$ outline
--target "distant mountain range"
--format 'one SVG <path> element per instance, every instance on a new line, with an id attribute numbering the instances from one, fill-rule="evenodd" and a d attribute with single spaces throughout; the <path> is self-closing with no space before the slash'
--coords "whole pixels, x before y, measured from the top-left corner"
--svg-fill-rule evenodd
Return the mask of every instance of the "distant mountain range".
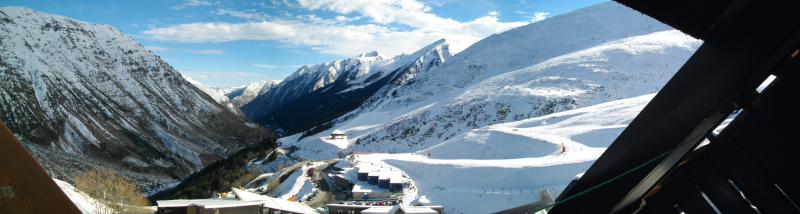
<path id="1" fill-rule="evenodd" d="M 221 93 L 228 97 L 229 100 L 235 105 L 240 107 L 245 105 L 251 102 L 255 98 L 268 92 L 272 89 L 279 85 L 280 81 L 274 80 L 263 80 L 255 82 L 239 87 L 228 88 L 218 89 Z"/>
<path id="2" fill-rule="evenodd" d="M 439 40 L 409 55 L 402 55 L 387 59 L 375 52 L 362 54 L 357 57 L 314 65 L 304 65 L 294 73 L 279 83 L 264 84 L 254 83 L 252 89 L 260 93 L 244 93 L 240 96 L 235 95 L 239 92 L 235 89 L 227 94 L 235 100 L 241 97 L 242 101 L 238 103 L 246 117 L 257 123 L 272 128 L 284 134 L 291 134 L 311 129 L 318 130 L 322 127 L 329 126 L 327 122 L 339 117 L 361 106 L 368 98 L 373 96 L 380 91 L 386 92 L 391 88 L 403 86 L 413 82 L 416 76 L 434 69 L 441 65 L 451 56 L 446 41 Z M 258 87 L 261 85 L 269 85 L 269 87 Z"/>

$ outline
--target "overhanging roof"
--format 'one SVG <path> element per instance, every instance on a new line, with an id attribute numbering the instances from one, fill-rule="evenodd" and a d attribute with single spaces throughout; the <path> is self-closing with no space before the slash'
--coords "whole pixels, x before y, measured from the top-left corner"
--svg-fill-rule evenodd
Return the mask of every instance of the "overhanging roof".
<path id="1" fill-rule="evenodd" d="M 686 155 L 735 109 L 752 102 L 754 90 L 768 75 L 773 74 L 787 63 L 796 52 L 800 39 L 800 21 L 797 17 L 798 1 L 746 1 L 636 0 L 619 0 L 619 2 L 705 41 L 697 51 L 631 123 L 607 150 L 579 180 L 565 190 L 557 201 L 562 201 L 550 212 L 555 213 L 607 213 L 613 210 L 619 211 L 639 199 L 669 172 L 678 165 L 678 161 L 687 160 Z M 651 164 L 643 164 L 652 160 L 658 160 Z"/>

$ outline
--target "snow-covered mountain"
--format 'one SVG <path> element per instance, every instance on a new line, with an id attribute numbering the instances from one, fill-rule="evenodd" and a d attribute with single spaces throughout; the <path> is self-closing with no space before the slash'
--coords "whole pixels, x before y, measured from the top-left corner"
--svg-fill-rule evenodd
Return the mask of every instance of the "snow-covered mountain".
<path id="1" fill-rule="evenodd" d="M 60 16 L 41 13 L 24 8 L 4 7 L 0 9 L 0 117 L 25 145 L 33 155 L 54 177 L 70 180 L 73 174 L 87 168 L 112 168 L 117 172 L 152 190 L 162 184 L 174 181 L 246 146 L 261 142 L 272 136 L 266 130 L 246 126 L 243 119 L 226 110 L 211 97 L 185 79 L 169 65 L 129 37 L 108 25 L 91 24 Z"/>
<path id="2" fill-rule="evenodd" d="M 198 81 L 197 81 L 186 75 L 182 75 L 183 78 L 208 95 L 214 99 L 218 103 L 223 106 L 229 111 L 239 116 L 243 116 L 243 114 L 240 110 L 238 106 L 227 96 L 227 94 L 222 91 L 209 87 L 207 87 Z"/>
<path id="3" fill-rule="evenodd" d="M 238 107 L 241 107 L 247 104 L 257 97 L 266 93 L 276 86 L 281 82 L 277 80 L 262 80 L 238 87 L 226 88 L 218 90 L 223 94 L 235 105 Z"/>
<path id="4" fill-rule="evenodd" d="M 439 40 L 409 55 L 400 55 L 387 60 L 376 52 L 362 54 L 357 57 L 314 65 L 303 66 L 291 75 L 265 93 L 257 97 L 241 108 L 247 117 L 260 124 L 281 129 L 287 133 L 293 133 L 315 127 L 325 127 L 327 122 L 340 116 L 358 107 L 368 98 L 379 92 L 411 83 L 417 76 L 434 69 L 445 62 L 450 56 L 447 41 Z"/>
<path id="5" fill-rule="evenodd" d="M 405 191 L 404 202 L 443 205 L 457 213 L 492 213 L 536 202 L 544 192 L 555 198 L 574 176 L 586 170 L 657 92 L 687 60 L 701 42 L 640 13 L 614 2 L 607 2 L 574 11 L 488 37 L 450 58 L 439 67 L 420 74 L 411 83 L 379 91 L 356 109 L 333 120 L 324 129 L 292 135 L 278 140 L 283 146 L 300 146 L 294 154 L 305 159 L 331 159 L 347 152 L 357 153 L 356 161 L 389 165 L 400 169 L 410 180 L 413 190 Z M 328 136 L 335 131 L 347 133 L 347 139 L 332 139 Z"/>
<path id="6" fill-rule="evenodd" d="M 309 159 L 335 157 L 336 150 L 344 149 L 360 152 L 412 152 L 430 147 L 473 129 L 495 124 L 520 120 L 615 100 L 657 92 L 700 44 L 700 42 L 640 13 L 614 2 L 607 2 L 581 9 L 494 35 L 480 41 L 454 56 L 438 68 L 421 74 L 413 82 L 373 96 L 357 109 L 335 120 L 330 127 L 312 136 L 295 135 L 278 140 L 280 144 L 301 146 Z M 331 142 L 325 137 L 335 130 L 347 132 L 349 139 L 344 142 Z"/>

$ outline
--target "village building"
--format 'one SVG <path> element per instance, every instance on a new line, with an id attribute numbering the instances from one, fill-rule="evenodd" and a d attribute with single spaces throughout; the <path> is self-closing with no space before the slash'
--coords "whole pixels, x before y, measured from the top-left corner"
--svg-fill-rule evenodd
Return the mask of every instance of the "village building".
<path id="1" fill-rule="evenodd" d="M 202 199 L 180 200 L 165 200 L 157 201 L 157 214 L 259 214 L 263 213 L 276 214 L 298 214 L 317 213 L 314 209 L 304 204 L 257 194 L 238 189 L 232 189 L 237 199 Z"/>
<path id="2" fill-rule="evenodd" d="M 393 206 L 381 206 L 371 207 L 362 211 L 361 210 L 361 214 L 393 214 L 398 212 L 399 206 L 397 205 Z"/>
<path id="3" fill-rule="evenodd" d="M 361 200 L 365 200 L 382 199 L 389 198 L 394 194 L 388 190 L 383 189 L 376 187 L 378 186 L 371 185 L 355 184 L 351 192 L 353 199 Z"/>
<path id="4" fill-rule="evenodd" d="M 428 207 L 423 207 L 405 206 L 400 206 L 400 209 L 398 213 L 407 214 L 438 214 L 442 212 L 440 212 Z"/>
<path id="5" fill-rule="evenodd" d="M 383 206 L 358 205 L 348 204 L 327 204 L 326 207 L 329 214 L 444 214 L 443 209 L 444 210 L 442 206 L 407 206 L 403 205 Z"/>
<path id="6" fill-rule="evenodd" d="M 378 181 L 380 173 L 380 171 L 376 171 L 369 172 L 367 178 L 368 183 L 374 185 L 378 185 Z"/>
<path id="7" fill-rule="evenodd" d="M 263 207 L 262 209 L 263 203 L 258 201 L 247 201 L 220 199 L 195 199 L 191 200 L 167 200 L 157 201 L 158 208 L 156 214 L 212 214 L 216 213 L 237 214 L 245 214 L 262 213 Z"/>
<path id="8" fill-rule="evenodd" d="M 347 134 L 345 132 L 337 130 L 334 130 L 330 135 L 330 139 L 335 140 L 339 139 L 344 140 L 348 139 L 347 138 Z"/>
<path id="9" fill-rule="evenodd" d="M 400 171 L 394 170 L 396 171 L 381 171 L 379 175 L 378 182 L 378 186 L 381 188 L 389 189 L 390 187 L 390 182 L 392 178 L 402 178 L 402 172 Z"/>
<path id="10" fill-rule="evenodd" d="M 401 177 L 392 177 L 389 183 L 389 188 L 390 192 L 402 192 L 403 190 L 403 184 L 405 180 Z"/>
<path id="11" fill-rule="evenodd" d="M 355 171 L 357 172 L 357 179 L 360 181 L 367 181 L 368 179 L 368 175 L 369 173 L 380 169 L 378 168 L 380 167 L 372 165 L 372 163 L 361 163 L 355 167 Z"/>
<path id="12" fill-rule="evenodd" d="M 287 213 L 317 213 L 314 209 L 302 203 L 295 202 L 277 198 L 257 194 L 240 189 L 233 188 L 232 191 L 236 195 L 238 199 L 245 201 L 259 201 L 263 202 L 264 213 L 271 213 L 269 214 L 278 213 L 284 214 Z"/>

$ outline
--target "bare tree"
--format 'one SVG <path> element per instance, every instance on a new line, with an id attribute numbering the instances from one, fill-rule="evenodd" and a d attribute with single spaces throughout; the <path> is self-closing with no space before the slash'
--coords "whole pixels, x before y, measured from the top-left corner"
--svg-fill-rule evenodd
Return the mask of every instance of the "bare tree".
<path id="1" fill-rule="evenodd" d="M 74 179 L 76 188 L 81 191 L 87 194 L 104 205 L 111 210 L 100 210 L 104 213 L 127 213 L 136 212 L 128 208 L 135 207 L 148 206 L 149 202 L 138 189 L 123 178 L 108 170 L 90 170 L 78 175 Z"/>

